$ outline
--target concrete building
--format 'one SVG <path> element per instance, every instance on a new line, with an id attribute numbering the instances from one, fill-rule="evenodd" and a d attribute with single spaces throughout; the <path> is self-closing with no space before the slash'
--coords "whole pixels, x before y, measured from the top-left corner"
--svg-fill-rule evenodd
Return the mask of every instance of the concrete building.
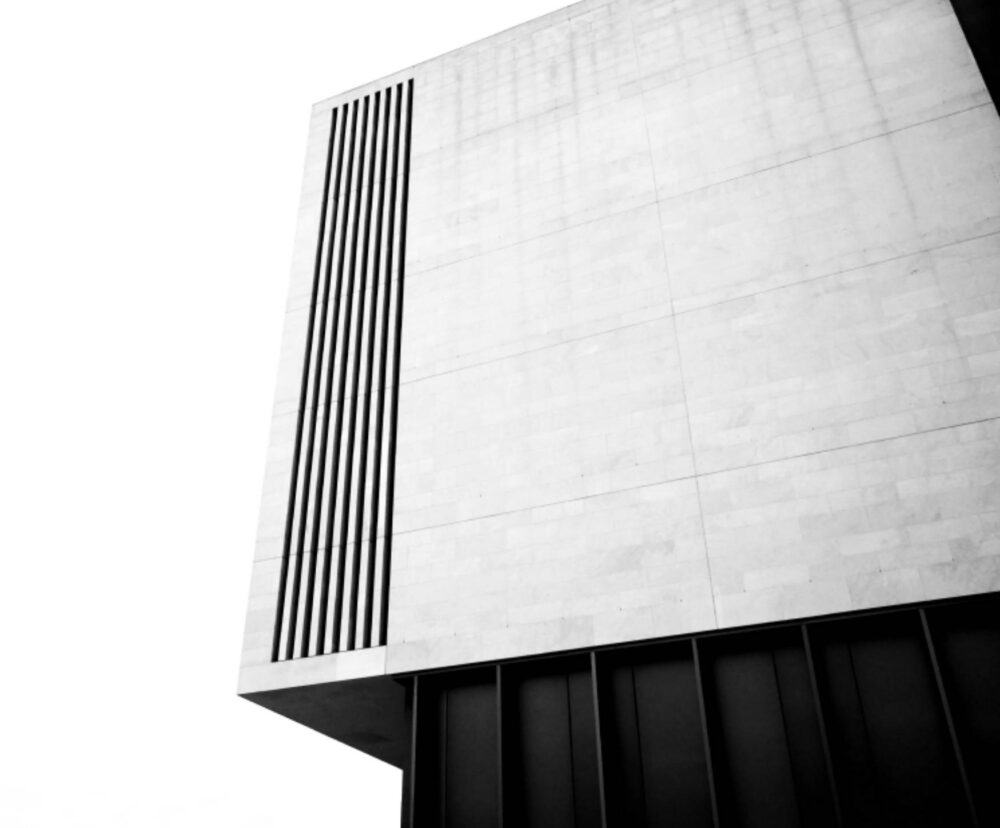
<path id="1" fill-rule="evenodd" d="M 404 825 L 1000 825 L 1000 404 L 1000 122 L 989 88 L 998 89 L 995 7 L 982 0 L 587 0 L 314 106 L 239 684 L 243 696 L 404 769 Z"/>

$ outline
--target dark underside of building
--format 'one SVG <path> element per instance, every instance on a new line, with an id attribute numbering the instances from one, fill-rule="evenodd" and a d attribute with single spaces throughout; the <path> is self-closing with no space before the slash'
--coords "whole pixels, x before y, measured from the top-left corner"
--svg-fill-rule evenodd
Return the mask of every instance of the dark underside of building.
<path id="1" fill-rule="evenodd" d="M 994 595 L 751 628 L 419 675 L 408 692 L 414 737 L 404 799 L 404 823 L 419 826 L 748 826 L 1000 826 L 1000 598 Z"/>

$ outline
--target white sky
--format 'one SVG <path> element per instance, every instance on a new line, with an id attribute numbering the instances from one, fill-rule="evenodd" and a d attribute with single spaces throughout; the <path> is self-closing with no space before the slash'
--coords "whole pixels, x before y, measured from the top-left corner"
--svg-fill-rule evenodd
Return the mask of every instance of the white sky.
<path id="1" fill-rule="evenodd" d="M 0 30 L 0 569 L 0 826 L 398 826 L 399 772 L 236 697 L 236 676 L 310 103 L 559 7 L 563 1 L 282 2 L 21 2 L 6 5 Z"/>

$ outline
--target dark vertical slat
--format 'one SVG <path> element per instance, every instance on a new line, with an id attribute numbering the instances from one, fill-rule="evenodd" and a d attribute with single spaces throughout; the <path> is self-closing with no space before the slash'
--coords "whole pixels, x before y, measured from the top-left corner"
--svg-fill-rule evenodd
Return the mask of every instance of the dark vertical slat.
<path id="1" fill-rule="evenodd" d="M 409 761 L 409 773 L 410 781 L 409 800 L 407 804 L 407 819 L 406 824 L 411 828 L 415 826 L 417 796 L 419 788 L 417 772 L 418 745 L 419 697 L 420 689 L 418 676 L 414 676 L 412 687 L 411 745 Z"/>
<path id="2" fill-rule="evenodd" d="M 496 760 L 497 764 L 497 822 L 498 828 L 504 828 L 504 779 L 503 768 L 504 764 L 503 741 L 503 697 L 502 670 L 499 662 L 495 668 L 496 704 L 497 750 Z"/>
<path id="3" fill-rule="evenodd" d="M 399 241 L 396 314 L 394 322 L 395 332 L 392 379 L 393 396 L 390 412 L 386 496 L 387 504 L 385 537 L 383 555 L 380 620 L 381 624 L 379 643 L 385 645 L 387 638 L 387 619 L 391 565 L 393 506 L 398 408 L 402 319 L 405 271 L 405 259 L 409 181 L 410 150 L 412 127 L 413 79 L 407 82 L 406 123 L 402 152 L 403 162 L 401 189 Z"/>
<path id="4" fill-rule="evenodd" d="M 988 597 L 981 596 L 928 611 L 928 618 L 943 679 L 981 825 L 1000 825 L 1000 733 L 1000 656 L 1000 592 Z"/>
<path id="5" fill-rule="evenodd" d="M 341 455 L 348 360 L 348 346 L 353 307 L 354 280 L 357 251 L 357 237 L 360 215 L 360 182 L 358 187 L 351 191 L 351 196 L 355 203 L 351 236 L 346 293 L 347 300 L 343 316 L 342 355 L 335 434 L 334 468 L 339 471 Z M 342 624 L 346 552 L 342 531 L 338 547 L 337 570 L 333 617 L 332 651 L 339 652 Z M 331 544 L 338 503 L 346 503 L 350 495 L 350 487 L 347 471 L 350 467 L 351 457 L 349 452 L 346 456 L 344 482 L 338 497 L 338 486 L 334 486 L 331 492 L 331 504 L 329 530 L 329 541 Z M 361 121 L 361 139 L 358 143 L 358 166 L 363 166 L 369 103 L 367 96 L 363 103 L 363 115 Z M 358 103 L 354 101 L 353 118 L 357 117 Z M 340 516 L 342 525 L 345 518 L 342 510 Z M 361 177 L 359 168 L 359 183 Z"/>
<path id="6" fill-rule="evenodd" d="M 803 624 L 800 628 L 813 699 L 820 735 L 829 786 L 834 809 L 836 823 L 840 828 L 844 825 L 842 816 L 834 765 L 827 732 L 826 717 L 817 677 L 810 639 L 807 625 Z"/>
<path id="7" fill-rule="evenodd" d="M 567 671 L 567 692 L 569 719 L 574 808 L 576 824 L 579 828 L 602 828 L 602 815 L 598 783 L 599 767 L 594 716 L 592 674 L 589 656 L 584 656 L 583 660 Z"/>
<path id="8" fill-rule="evenodd" d="M 368 361 L 367 381 L 365 395 L 365 412 L 362 444 L 365 450 L 362 477 L 358 487 L 362 494 L 357 514 L 358 526 L 356 533 L 356 557 L 360 558 L 362 538 L 367 462 L 370 422 L 372 417 L 371 400 L 373 392 L 382 398 L 378 386 L 373 383 L 373 371 L 378 367 L 379 384 L 384 384 L 384 343 L 378 365 L 375 361 L 375 330 L 380 321 L 383 334 L 380 340 L 385 341 L 386 314 L 379 312 L 378 302 L 381 271 L 383 216 L 387 183 L 386 172 L 389 138 L 390 90 L 386 89 L 381 131 L 382 141 L 379 163 L 379 189 L 374 246 L 374 269 L 372 281 L 372 298 L 370 310 L 369 338 L 366 350 Z M 364 614 L 362 633 L 362 647 L 371 646 L 377 529 L 378 483 L 381 459 L 381 406 L 377 405 L 375 413 L 376 425 L 375 447 L 372 457 L 372 493 L 369 499 L 369 538 L 366 565 Z M 389 295 L 391 284 L 391 248 L 387 257 L 385 297 Z"/>
<path id="9" fill-rule="evenodd" d="M 329 305 L 332 269 L 339 215 L 339 191 L 341 180 L 345 130 L 345 119 L 341 118 L 337 125 L 335 112 L 335 123 L 339 128 L 339 136 L 332 197 L 332 213 L 324 276 L 323 316 L 320 332 L 319 360 L 316 366 L 314 385 L 317 395 L 320 387 L 321 372 L 325 374 L 325 389 L 322 407 L 317 402 L 317 411 L 323 411 L 318 455 L 319 461 L 316 478 L 312 524 L 309 545 L 312 551 L 306 582 L 304 605 L 301 656 L 309 655 L 315 580 L 319 551 L 319 536 L 325 474 L 325 464 L 329 427 L 329 410 L 331 398 L 332 373 L 329 369 L 333 362 L 337 329 L 336 298 L 329 336 L 329 347 L 327 351 L 327 321 L 330 317 Z M 335 292 L 339 294 L 339 273 Z M 326 359 L 321 358 L 326 350 Z"/>
<path id="10" fill-rule="evenodd" d="M 709 792 L 712 811 L 713 824 L 715 828 L 719 828 L 720 824 L 715 777 L 712 756 L 711 743 L 708 726 L 707 710 L 703 682 L 703 675 L 697 639 L 692 637 L 691 642 L 701 725 L 705 753 Z"/>
<path id="11" fill-rule="evenodd" d="M 350 164 L 350 154 L 353 150 L 353 136 L 351 136 L 352 149 L 345 154 L 348 137 L 349 105 L 340 107 L 341 134 L 338 142 L 336 187 L 334 191 L 337 219 L 335 227 L 336 249 L 331 249 L 330 264 L 336 262 L 335 285 L 332 290 L 333 302 L 330 318 L 330 349 L 325 362 L 325 392 L 323 406 L 324 412 L 320 452 L 321 466 L 316 495 L 316 518 L 313 523 L 311 540 L 317 572 L 315 578 L 320 578 L 320 598 L 316 615 L 316 632 L 315 653 L 323 653 L 326 630 L 326 618 L 330 573 L 330 548 L 319 539 L 324 517 L 328 519 L 329 503 L 324 497 L 327 477 L 337 478 L 335 468 L 327 475 L 330 457 L 329 444 L 332 397 L 338 353 L 339 319 L 343 288 L 343 257 L 350 201 L 349 195 L 342 186 L 345 173 Z M 321 553 L 323 557 L 322 576 L 318 574 L 318 563 Z M 308 655 L 309 640 L 303 642 L 303 654 Z M 307 594 L 307 601 L 313 597 Z"/>
<path id="12" fill-rule="evenodd" d="M 366 150 L 368 156 L 367 173 L 361 187 L 367 182 L 360 252 L 359 279 L 357 294 L 357 317 L 353 326 L 354 344 L 352 355 L 351 400 L 348 412 L 347 439 L 340 544 L 346 550 L 348 542 L 354 492 L 354 463 L 356 443 L 356 428 L 361 397 L 359 388 L 364 328 L 365 295 L 367 290 L 367 273 L 376 149 L 376 132 L 380 103 L 380 94 L 375 92 L 371 118 L 371 133 Z M 352 558 L 350 589 L 347 596 L 347 631 L 346 650 L 354 649 L 356 635 L 360 558 L 360 545 L 356 545 Z"/>
<path id="13" fill-rule="evenodd" d="M 648 818 L 646 783 L 645 758 L 643 747 L 643 734 L 642 721 L 639 710 L 638 691 L 635 664 L 629 665 L 630 680 L 629 680 L 632 714 L 635 725 L 636 746 L 639 759 L 638 768 L 639 789 L 642 793 L 640 804 L 644 823 Z"/>
<path id="14" fill-rule="evenodd" d="M 600 698 L 598 678 L 596 652 L 591 650 L 590 657 L 591 687 L 593 696 L 593 708 L 597 759 L 599 803 L 600 807 L 600 823 L 603 828 L 607 828 L 608 823 L 605 784 L 603 745 L 600 710 Z"/>
<path id="15" fill-rule="evenodd" d="M 440 828 L 446 828 L 447 821 L 448 788 L 447 757 L 448 753 L 449 715 L 449 691 L 448 687 L 442 687 L 439 691 L 438 749 L 436 760 L 438 767 L 437 780 L 439 787 L 439 792 L 436 812 L 439 822 Z"/>
<path id="16" fill-rule="evenodd" d="M 635 673 L 636 653 L 630 653 L 631 657 L 608 657 L 606 670 L 599 676 L 599 691 L 606 731 L 603 744 L 607 759 L 605 779 L 610 824 L 620 826 L 634 825 L 643 826 L 649 824 L 644 786 L 645 769 L 639 735 L 641 725 L 638 716 L 637 691 Z M 651 695 L 658 699 L 662 697 L 664 688 L 656 687 Z M 668 739 L 669 726 L 656 732 Z M 701 733 L 698 726 L 698 746 L 701 751 Z M 660 721 L 655 724 L 662 726 L 667 723 Z"/>
<path id="17" fill-rule="evenodd" d="M 332 576 L 332 543 L 337 499 L 344 383 L 344 363 L 346 359 L 346 333 L 338 328 L 336 333 L 341 334 L 341 344 L 336 353 L 340 364 L 337 404 L 337 415 L 333 430 L 334 444 L 331 461 L 331 484 L 328 502 L 327 519 L 324 535 L 324 580 L 321 588 L 319 646 L 321 652 L 325 641 L 330 583 Z M 348 226 L 353 198 L 352 188 L 357 131 L 357 118 L 358 102 L 354 101 L 350 108 L 351 114 L 350 144 L 346 156 L 344 203 L 337 264 L 337 292 L 335 304 L 335 325 L 339 325 L 340 306 L 342 301 L 344 265 L 347 249 Z M 336 577 L 339 584 L 343 576 L 342 553 L 338 558 Z M 352 239 L 356 232 L 356 209 L 351 233 Z M 330 360 L 330 371 L 335 372 L 335 359 Z M 351 291 L 351 276 L 349 272 L 347 290 Z M 343 114 L 346 122 L 347 106 Z M 339 631 L 335 620 L 334 629 Z M 327 418 L 332 413 L 328 409 Z"/>
<path id="18" fill-rule="evenodd" d="M 825 716 L 828 726 L 827 735 L 835 765 L 839 805 L 845 825 L 856 826 L 888 824 L 880 800 L 868 726 L 863 707 L 844 621 L 835 621 L 811 625 L 809 629 L 811 650 Z"/>
<path id="19" fill-rule="evenodd" d="M 496 768 L 495 763 L 497 753 L 495 669 L 453 672 L 438 678 L 439 696 L 446 700 L 441 709 L 440 769 L 438 775 L 441 790 L 440 803 L 444 812 L 437 815 L 449 826 L 487 826 L 495 823 L 498 813 Z M 431 817 L 426 802 L 420 806 L 420 821 L 429 821 Z M 422 747 L 422 761 L 426 762 L 428 751 L 425 738 Z"/>
<path id="20" fill-rule="evenodd" d="M 694 826 L 711 825 L 712 817 L 697 687 L 690 645 L 686 640 L 682 651 L 677 645 L 629 651 L 614 659 L 609 656 L 610 670 L 601 672 L 598 678 L 611 680 L 601 684 L 602 720 L 605 724 L 606 777 L 609 824 L 622 826 L 639 825 L 680 824 Z"/>
<path id="21" fill-rule="evenodd" d="M 792 798 L 798 823 L 805 824 L 802 799 L 803 795 L 799 789 L 799 784 L 795 774 L 796 770 L 792 741 L 793 733 L 790 726 L 788 704 L 782 691 L 782 682 L 779 673 L 775 650 L 773 645 L 769 648 L 770 666 L 770 677 L 773 682 L 773 697 L 776 702 L 783 744 L 783 752 L 787 762 L 789 775 L 792 785 Z"/>
<path id="22" fill-rule="evenodd" d="M 412 730 L 409 735 L 410 745 L 402 760 L 402 786 L 400 804 L 400 828 L 408 828 L 410 821 L 409 817 L 410 801 L 414 787 L 414 782 L 412 774 L 411 759 L 413 735 Z M 404 721 L 407 727 L 412 728 L 413 720 L 414 707 L 413 690 L 416 679 L 414 678 L 404 685 Z"/>
<path id="23" fill-rule="evenodd" d="M 373 484 L 370 521 L 372 528 L 369 540 L 369 560 L 375 560 L 379 530 L 379 512 L 382 477 L 382 458 L 386 395 L 391 392 L 386 378 L 390 321 L 390 301 L 393 289 L 393 253 L 395 237 L 397 188 L 399 167 L 399 140 L 401 105 L 401 84 L 391 89 L 393 102 L 391 152 L 389 158 L 391 169 L 388 180 L 389 192 L 386 243 L 386 282 L 381 311 L 381 333 L 379 351 L 379 368 L 380 386 L 376 409 L 376 432 L 374 440 L 375 457 L 374 462 L 375 477 Z M 368 596 L 368 605 L 374 607 L 374 578 L 369 585 L 372 593 Z M 384 585 L 388 574 L 384 567 L 385 551 L 383 544 L 383 565 L 380 576 Z M 379 618 L 380 629 L 385 627 L 384 607 Z M 367 646 L 371 644 L 371 630 L 366 638 Z M 390 108 L 387 100 L 386 110 L 388 114 Z M 383 644 L 380 632 L 378 642 Z M 391 502 L 386 508 L 391 510 Z"/>
<path id="24" fill-rule="evenodd" d="M 303 363 L 293 456 L 291 467 L 291 477 L 279 583 L 279 589 L 271 657 L 272 661 L 278 661 L 282 631 L 282 622 L 285 606 L 285 595 L 294 519 L 301 447 L 316 308 L 323 248 L 336 121 L 336 110 L 332 110 L 318 232 L 305 352 Z"/>
<path id="25" fill-rule="evenodd" d="M 314 491 L 313 471 L 317 425 L 320 414 L 319 404 L 320 384 L 323 374 L 327 315 L 329 300 L 330 268 L 324 268 L 322 295 L 315 315 L 319 322 L 318 337 L 315 344 L 315 360 L 311 390 L 311 402 L 307 403 L 308 429 L 300 512 L 296 542 L 295 562 L 291 590 L 291 601 L 286 638 L 285 657 L 290 659 L 295 657 L 295 646 L 300 610 L 300 596 L 302 569 L 306 550 L 306 535 L 310 517 L 310 501 Z M 314 524 L 318 518 L 314 510 L 311 515 Z M 328 238 L 332 243 L 332 235 Z"/>
<path id="26" fill-rule="evenodd" d="M 295 545 L 295 560 L 291 587 L 290 606 L 285 646 L 285 659 L 295 658 L 294 644 L 298 628 L 299 602 L 302 567 L 305 550 L 306 530 L 310 512 L 309 508 L 310 502 L 317 419 L 319 414 L 318 385 L 322 372 L 327 302 L 329 283 L 323 288 L 323 297 L 318 307 L 317 316 L 320 322 L 313 374 L 311 401 L 308 405 L 308 435 L 303 476 L 302 503 L 298 524 Z"/>
<path id="27" fill-rule="evenodd" d="M 922 607 L 918 609 L 925 642 L 948 731 L 972 824 L 978 827 L 980 823 L 967 771 L 950 704 L 948 699 L 936 650 L 926 613 Z"/>
<path id="28" fill-rule="evenodd" d="M 355 409 L 360 415 L 361 431 L 358 446 L 358 474 L 354 512 L 354 541 L 351 596 L 348 634 L 349 648 L 354 649 L 357 644 L 357 616 L 359 599 L 362 540 L 364 525 L 368 454 L 370 403 L 373 379 L 375 326 L 378 297 L 379 263 L 381 236 L 381 213 L 384 188 L 381 181 L 384 171 L 386 135 L 384 121 L 380 128 L 381 94 L 376 91 L 372 124 L 373 130 L 369 169 L 368 206 L 363 251 L 371 257 L 372 275 L 368 307 L 367 335 L 364 350 L 360 348 L 364 329 L 359 325 L 357 337 L 357 365 L 359 369 L 363 357 L 366 366 L 364 393 L 356 389 L 357 399 Z M 364 294 L 367 282 L 363 278 L 359 299 L 359 323 L 365 307 Z M 369 249 L 368 244 L 373 205 L 375 230 L 373 247 Z M 382 157 L 378 160 L 379 176 L 375 177 L 376 152 Z M 374 190 L 378 188 L 378 199 L 374 200 Z M 380 150 L 378 138 L 382 137 Z"/>
<path id="29" fill-rule="evenodd" d="M 566 702 L 566 713 L 568 748 L 568 755 L 567 753 L 570 788 L 571 795 L 570 800 L 575 818 L 574 824 L 579 824 L 579 807 L 580 795 L 578 791 L 577 782 L 574 710 L 570 681 L 570 673 L 567 669 L 561 677 L 563 682 Z"/>

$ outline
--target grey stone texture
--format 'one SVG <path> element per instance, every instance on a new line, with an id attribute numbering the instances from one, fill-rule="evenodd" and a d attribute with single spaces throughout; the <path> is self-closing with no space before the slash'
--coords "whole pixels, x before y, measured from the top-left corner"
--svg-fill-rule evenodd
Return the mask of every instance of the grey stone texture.
<path id="1" fill-rule="evenodd" d="M 365 88 L 318 104 L 313 112 L 241 677 L 244 691 L 421 669 L 1000 589 L 1000 124 L 948 0 L 588 0 L 372 84 L 415 77 L 413 146 L 388 647 L 271 665 L 269 656 L 329 109 Z"/>

